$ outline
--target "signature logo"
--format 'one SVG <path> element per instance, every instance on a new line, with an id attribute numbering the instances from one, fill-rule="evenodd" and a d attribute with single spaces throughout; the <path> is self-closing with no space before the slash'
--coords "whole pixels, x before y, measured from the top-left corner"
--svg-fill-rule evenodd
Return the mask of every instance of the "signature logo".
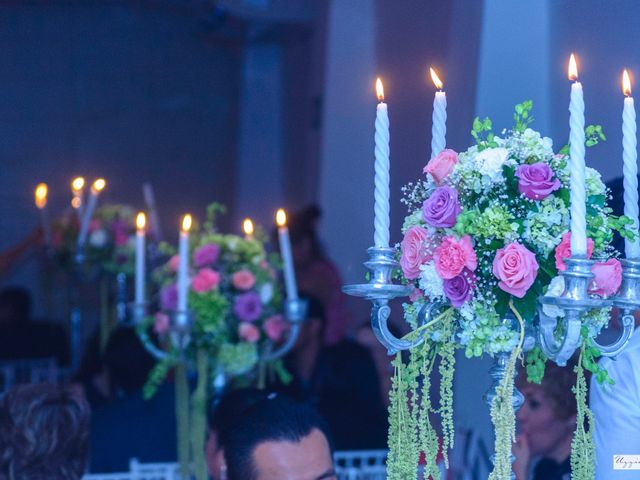
<path id="1" fill-rule="evenodd" d="M 613 470 L 640 470 L 640 455 L 613 455 Z"/>

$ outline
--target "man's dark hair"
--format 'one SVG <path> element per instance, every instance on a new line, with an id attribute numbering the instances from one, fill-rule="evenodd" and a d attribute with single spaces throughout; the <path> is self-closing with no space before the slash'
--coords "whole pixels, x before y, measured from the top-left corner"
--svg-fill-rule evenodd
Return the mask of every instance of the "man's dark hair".
<path id="1" fill-rule="evenodd" d="M 89 406 L 79 393 L 67 387 L 46 384 L 20 386 L 8 392 L 0 401 L 0 477 L 4 480 L 33 479 L 64 480 L 80 480 L 85 470 L 88 452 L 90 413 Z"/>
<path id="2" fill-rule="evenodd" d="M 256 404 L 267 399 L 269 394 L 267 391 L 253 388 L 240 388 L 227 391 L 213 406 L 208 413 L 208 424 L 210 431 L 215 432 L 218 436 L 218 444 L 219 448 L 225 446 L 220 443 L 220 436 L 225 437 L 227 430 L 235 428 L 237 420 L 242 418 L 242 416 Z"/>
<path id="3" fill-rule="evenodd" d="M 298 443 L 315 429 L 319 430 L 326 437 L 329 447 L 333 451 L 331 436 L 327 425 L 322 417 L 308 405 L 297 402 L 282 395 L 274 394 L 250 407 L 242 416 L 236 419 L 234 428 L 219 432 L 220 443 L 224 448 L 224 452 L 228 475 L 228 480 L 253 480 L 258 477 L 253 460 L 253 453 L 260 444 L 271 441 Z"/>

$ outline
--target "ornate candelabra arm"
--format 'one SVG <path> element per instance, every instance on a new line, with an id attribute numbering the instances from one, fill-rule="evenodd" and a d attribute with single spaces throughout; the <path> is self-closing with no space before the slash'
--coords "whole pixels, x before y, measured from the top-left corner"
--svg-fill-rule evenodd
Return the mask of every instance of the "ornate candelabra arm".
<path id="1" fill-rule="evenodd" d="M 546 305 L 558 307 L 563 310 L 565 314 L 561 321 L 563 328 L 561 334 L 563 338 L 559 339 L 556 336 L 557 319 L 544 314 L 543 307 L 540 312 L 539 339 L 541 348 L 546 355 L 560 366 L 564 366 L 579 346 L 581 341 L 581 330 L 582 324 L 580 318 L 583 313 L 591 309 L 605 307 L 611 304 L 611 300 L 590 298 L 589 293 L 589 285 L 593 277 L 591 267 L 594 262 L 581 256 L 573 256 L 565 260 L 566 268 L 561 274 L 564 278 L 565 286 L 564 290 L 560 296 L 542 296 L 539 301 L 542 307 Z"/>
<path id="2" fill-rule="evenodd" d="M 372 247 L 368 249 L 369 259 L 365 264 L 370 272 L 370 282 L 366 284 L 347 285 L 343 287 L 343 292 L 349 295 L 363 297 L 373 302 L 371 318 L 372 328 L 377 339 L 387 348 L 389 356 L 399 351 L 410 349 L 422 343 L 426 332 L 419 332 L 416 338 L 410 340 L 399 338 L 392 334 L 388 327 L 388 320 L 391 312 L 388 302 L 393 298 L 408 296 L 413 288 L 409 286 L 397 285 L 392 282 L 392 272 L 400 266 L 394 259 L 395 249 L 391 248 Z M 418 316 L 419 327 L 423 325 L 430 318 L 433 308 L 423 309 Z"/>
<path id="3" fill-rule="evenodd" d="M 158 360 L 163 360 L 168 357 L 168 353 L 162 350 L 155 345 L 150 338 L 147 332 L 141 329 L 138 333 L 138 335 L 142 343 L 145 348 L 152 356 Z"/>
<path id="4" fill-rule="evenodd" d="M 557 319 L 540 314 L 539 333 L 538 337 L 541 349 L 546 356 L 554 361 L 560 366 L 566 366 L 566 364 L 580 344 L 581 340 L 581 330 L 580 311 L 572 310 L 566 312 L 565 316 L 562 320 L 564 333 L 562 339 L 558 340 L 555 333 L 557 324 Z"/>
<path id="5" fill-rule="evenodd" d="M 171 324 L 169 334 L 170 340 L 172 344 L 180 353 L 181 357 L 184 357 L 184 352 L 191 340 L 190 334 L 193 321 L 191 311 L 176 311 L 171 314 Z M 146 329 L 139 329 L 139 337 L 146 350 L 158 360 L 165 360 L 170 354 L 156 346 L 150 338 Z"/>
<path id="6" fill-rule="evenodd" d="M 297 299 L 293 300 L 287 300 L 285 303 L 285 318 L 291 325 L 289 333 L 285 342 L 275 350 L 271 351 L 268 350 L 261 354 L 260 361 L 264 362 L 272 361 L 280 358 L 290 351 L 296 342 L 300 332 L 301 324 L 307 318 L 308 302 L 302 299 Z"/>
<path id="7" fill-rule="evenodd" d="M 402 350 L 408 350 L 420 344 L 424 341 L 424 335 L 422 334 L 415 339 L 409 340 L 398 338 L 392 334 L 388 328 L 388 321 L 391 310 L 387 303 L 387 299 L 375 300 L 372 310 L 371 322 L 373 331 L 376 337 L 387 349 L 388 355 L 392 355 Z"/>
<path id="8" fill-rule="evenodd" d="M 622 317 L 622 321 L 623 329 L 618 339 L 614 342 L 608 345 L 601 345 L 595 339 L 593 342 L 596 347 L 600 352 L 602 356 L 613 357 L 617 356 L 625 347 L 631 337 L 634 330 L 634 325 L 635 321 L 634 317 L 629 310 L 625 310 Z"/>

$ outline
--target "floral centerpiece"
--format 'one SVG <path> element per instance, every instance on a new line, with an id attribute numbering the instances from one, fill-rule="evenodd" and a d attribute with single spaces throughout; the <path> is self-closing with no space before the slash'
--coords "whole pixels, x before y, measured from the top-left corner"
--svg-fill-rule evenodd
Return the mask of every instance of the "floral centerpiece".
<path id="1" fill-rule="evenodd" d="M 516 361 L 522 354 L 525 330 L 537 321 L 537 299 L 541 294 L 560 296 L 564 287 L 560 272 L 565 269 L 564 259 L 570 257 L 568 147 L 555 154 L 550 139 L 529 128 L 532 103 L 525 102 L 516 106 L 515 127 L 501 136 L 492 133 L 490 120 L 475 119 L 472 132 L 476 144 L 460 154 L 444 149 L 423 168 L 424 179 L 404 187 L 404 202 L 410 211 L 404 222 L 400 261 L 403 282 L 414 287 L 411 302 L 404 305 L 404 318 L 414 329 L 413 335 L 425 335 L 425 343 L 411 351 L 410 363 L 406 366 L 398 356 L 394 363 L 396 371 L 391 396 L 389 478 L 414 478 L 420 453 L 425 452 L 427 460 L 425 477 L 440 478 L 434 460 L 440 444 L 437 435 L 429 420 L 429 413 L 439 413 L 442 418 L 442 445 L 446 460 L 447 451 L 453 445 L 452 388 L 455 348 L 463 348 L 467 357 L 508 353 L 509 357 L 504 378 L 492 403 L 491 414 L 496 432 L 496 458 L 491 479 L 509 479 L 511 446 L 515 436 L 515 416 L 512 400 Z M 595 277 L 589 291 L 595 296 L 615 295 L 621 281 L 621 266 L 611 245 L 614 230 L 625 236 L 633 235 L 624 228 L 632 222 L 625 217 L 615 217 L 606 205 L 608 192 L 597 171 L 586 167 L 588 256 L 597 260 L 592 271 Z M 579 402 L 577 428 L 572 452 L 573 478 L 588 478 L 594 462 L 578 457 L 592 450 L 591 434 L 582 426 L 590 414 L 587 410 L 583 367 L 593 371 L 600 382 L 609 381 L 606 372 L 599 369 L 594 359 L 598 354 L 590 342 L 609 321 L 609 309 L 592 310 L 583 315 L 582 346 L 575 394 Z M 541 381 L 546 358 L 540 349 L 534 347 L 526 354 L 527 372 L 531 381 Z M 433 407 L 428 396 L 429 378 L 436 356 L 441 357 L 439 369 L 442 376 L 440 407 Z M 419 311 L 428 302 L 442 302 L 438 317 L 424 325 L 418 325 Z M 605 139 L 600 127 L 592 126 L 587 129 L 587 146 Z M 561 309 L 546 306 L 541 314 L 552 316 L 564 315 Z M 424 381 L 420 388 L 417 380 L 421 375 Z"/>
<path id="2" fill-rule="evenodd" d="M 176 338 L 176 329 L 171 326 L 172 318 L 177 306 L 177 274 L 179 259 L 173 248 L 167 245 L 160 246 L 170 259 L 153 273 L 159 287 L 158 310 L 138 328 L 147 342 L 147 330 L 153 329 L 166 353 L 153 370 L 145 388 L 146 396 L 152 395 L 171 369 L 176 368 L 177 400 L 183 404 L 178 407 L 178 425 L 181 463 L 188 466 L 189 448 L 186 431 L 190 430 L 194 468 L 197 475 L 206 475 L 203 453 L 206 428 L 206 407 L 213 393 L 211 388 L 216 378 L 231 378 L 264 384 L 266 368 L 260 361 L 260 355 L 266 352 L 283 337 L 286 324 L 282 315 L 282 295 L 279 285 L 275 259 L 266 254 L 263 235 L 241 236 L 219 233 L 215 227 L 215 215 L 224 209 L 215 203 L 208 208 L 207 220 L 201 228 L 193 227 L 189 240 L 191 280 L 188 301 L 191 320 L 184 343 Z M 197 386 L 192 395 L 191 408 L 187 408 L 188 389 L 186 371 L 189 365 L 195 366 L 197 373 Z M 273 361 L 270 365 L 276 373 L 286 380 L 287 375 L 279 361 Z"/>
<path id="3" fill-rule="evenodd" d="M 88 270 L 96 270 L 111 273 L 124 273 L 128 275 L 133 275 L 135 235 L 135 216 L 133 207 L 122 204 L 108 204 L 97 207 L 90 222 L 87 241 L 84 247 L 85 265 Z M 55 220 L 53 224 L 52 243 L 54 261 L 64 269 L 71 270 L 75 267 L 75 257 L 78 247 L 79 222 L 75 212 L 69 212 Z"/>

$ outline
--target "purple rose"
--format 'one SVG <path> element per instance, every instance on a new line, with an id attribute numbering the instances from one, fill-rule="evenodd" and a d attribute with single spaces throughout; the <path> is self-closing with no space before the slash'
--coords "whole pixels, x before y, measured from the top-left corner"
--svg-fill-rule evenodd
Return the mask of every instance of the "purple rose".
<path id="1" fill-rule="evenodd" d="M 256 320 L 262 315 L 262 306 L 259 295 L 254 292 L 248 292 L 237 297 L 234 306 L 234 312 L 241 321 L 251 322 Z"/>
<path id="2" fill-rule="evenodd" d="M 213 265 L 218 260 L 220 252 L 220 247 L 215 244 L 206 244 L 196 249 L 193 255 L 193 261 L 196 267 L 200 268 Z"/>
<path id="3" fill-rule="evenodd" d="M 458 194 L 457 190 L 449 186 L 440 186 L 435 189 L 431 195 L 423 204 L 423 217 L 426 223 L 434 227 L 452 227 L 456 224 L 456 219 L 461 210 L 458 200 Z"/>
<path id="4" fill-rule="evenodd" d="M 177 287 L 175 283 L 166 286 L 161 289 L 160 294 L 160 305 L 163 310 L 167 310 L 169 311 L 176 310 L 177 307 L 178 295 Z"/>
<path id="5" fill-rule="evenodd" d="M 454 307 L 458 308 L 471 298 L 475 279 L 472 273 L 465 268 L 460 274 L 450 279 L 445 279 L 443 283 L 445 294 Z"/>
<path id="6" fill-rule="evenodd" d="M 548 164 L 542 162 L 531 164 L 523 164 L 518 167 L 514 175 L 519 178 L 518 185 L 519 192 L 529 199 L 536 200 L 542 200 L 552 193 L 560 188 L 561 184 L 557 178 L 554 179 L 554 174 Z"/>

